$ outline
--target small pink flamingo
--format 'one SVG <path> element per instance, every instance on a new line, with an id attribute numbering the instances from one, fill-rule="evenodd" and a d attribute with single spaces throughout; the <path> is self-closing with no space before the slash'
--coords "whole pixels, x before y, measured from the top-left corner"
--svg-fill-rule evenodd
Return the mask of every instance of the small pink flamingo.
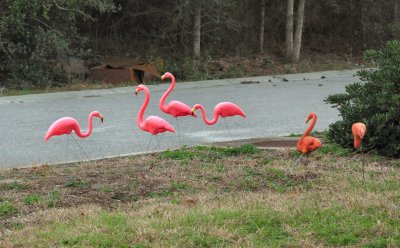
<path id="1" fill-rule="evenodd" d="M 170 101 L 166 106 L 165 103 L 166 99 L 170 93 L 171 93 L 174 88 L 176 83 L 175 81 L 175 77 L 170 72 L 166 72 L 162 77 L 161 75 L 161 80 L 163 80 L 166 78 L 170 78 L 171 80 L 171 84 L 169 88 L 167 90 L 162 96 L 160 100 L 159 105 L 160 109 L 165 113 L 169 114 L 175 118 L 177 125 L 180 142 L 182 142 L 180 134 L 178 121 L 177 117 L 192 116 L 192 115 L 196 117 L 196 114 L 193 114 L 190 107 L 182 102 L 174 100 L 175 101 Z"/>
<path id="2" fill-rule="evenodd" d="M 219 116 L 221 116 L 225 121 L 226 126 L 228 130 L 232 140 L 233 140 L 233 138 L 226 121 L 225 118 L 226 117 L 239 115 L 245 118 L 246 118 L 246 116 L 239 106 L 233 103 L 229 102 L 221 102 L 214 107 L 214 113 L 213 118 L 212 120 L 208 120 L 203 106 L 200 104 L 195 104 L 193 108 L 192 107 L 192 111 L 193 115 L 196 109 L 200 109 L 202 113 L 202 117 L 204 122 L 208 125 L 214 125 L 218 120 Z"/>
<path id="3" fill-rule="evenodd" d="M 137 123 L 139 128 L 154 135 L 168 131 L 172 132 L 176 131 L 174 129 L 168 122 L 161 118 L 157 116 L 150 116 L 145 119 L 147 120 L 143 120 L 144 116 L 144 113 L 148 105 L 150 98 L 150 93 L 147 87 L 141 84 L 136 88 L 135 92 L 136 96 L 140 91 L 144 91 L 146 96 L 143 104 L 141 107 L 139 112 L 137 116 Z M 151 140 L 151 138 L 148 145 L 148 147 L 149 147 Z"/>
<path id="4" fill-rule="evenodd" d="M 68 139 L 69 141 L 69 136 L 74 130 L 78 137 L 85 138 L 89 136 L 91 134 L 92 130 L 92 123 L 93 117 L 97 117 L 103 122 L 104 117 L 98 111 L 94 111 L 92 112 L 91 112 L 88 118 L 88 130 L 84 133 L 81 132 L 80 127 L 77 120 L 71 117 L 64 117 L 57 120 L 50 126 L 45 136 L 44 141 L 46 141 L 52 137 L 53 136 L 57 136 L 66 134 L 68 135 Z M 71 135 L 75 141 L 81 149 L 85 154 L 87 156 L 86 152 L 82 149 L 73 136 Z M 68 159 L 68 142 L 67 144 L 67 161 Z"/>
<path id="5" fill-rule="evenodd" d="M 304 154 L 308 154 L 322 146 L 322 144 L 320 140 L 312 136 L 310 136 L 310 134 L 315 125 L 317 120 L 317 115 L 313 112 L 311 112 L 308 116 L 306 120 L 306 125 L 311 119 L 312 121 L 311 125 L 306 129 L 306 130 L 301 137 L 297 144 L 297 149 L 300 153 Z"/>
<path id="6" fill-rule="evenodd" d="M 173 116 L 173 117 L 192 116 L 193 114 L 190 107 L 187 105 L 179 101 L 170 101 L 166 106 L 165 103 L 166 99 L 170 93 L 171 93 L 175 86 L 176 82 L 175 83 L 175 78 L 170 72 L 166 72 L 161 78 L 163 81 L 166 77 L 171 79 L 171 84 L 170 86 L 160 99 L 159 106 L 162 111 Z"/>
<path id="7" fill-rule="evenodd" d="M 306 125 L 311 119 L 312 121 L 310 125 L 303 134 L 298 142 L 296 147 L 298 152 L 302 153 L 302 154 L 296 162 L 296 163 L 304 156 L 302 155 L 307 155 L 321 147 L 322 147 L 322 145 L 321 141 L 317 138 L 310 136 L 310 134 L 316 123 L 317 119 L 317 115 L 313 112 L 311 112 L 307 117 L 306 121 Z"/>
<path id="8" fill-rule="evenodd" d="M 363 139 L 366 132 L 366 127 L 364 123 L 358 122 L 359 123 L 354 123 L 352 126 L 352 132 L 354 139 L 354 147 L 357 151 L 361 144 L 361 142 L 362 138 Z"/>
<path id="9" fill-rule="evenodd" d="M 352 132 L 354 139 L 354 147 L 356 151 L 360 148 L 362 139 L 364 138 L 366 132 L 366 128 L 365 124 L 361 123 L 362 122 L 357 122 L 352 125 Z M 362 175 L 364 181 L 365 179 L 365 175 L 364 162 L 361 158 L 362 171 Z"/>

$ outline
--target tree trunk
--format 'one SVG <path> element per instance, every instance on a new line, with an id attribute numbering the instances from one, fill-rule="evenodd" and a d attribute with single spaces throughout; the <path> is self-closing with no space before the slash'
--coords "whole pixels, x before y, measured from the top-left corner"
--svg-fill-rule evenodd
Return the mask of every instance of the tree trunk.
<path id="1" fill-rule="evenodd" d="M 201 1 L 197 1 L 197 4 L 195 5 L 194 14 L 194 20 L 193 39 L 193 53 L 195 58 L 199 58 L 200 57 L 201 47 Z"/>
<path id="2" fill-rule="evenodd" d="M 400 5 L 399 0 L 394 0 L 394 21 L 392 33 L 394 39 L 399 40 L 400 38 Z"/>
<path id="3" fill-rule="evenodd" d="M 299 63 L 301 44 L 302 38 L 302 34 L 304 18 L 304 14 L 305 0 L 300 0 L 298 8 L 297 21 L 296 29 L 295 34 L 294 42 L 292 59 L 292 63 Z"/>
<path id="4" fill-rule="evenodd" d="M 294 4 L 294 0 L 287 0 L 287 6 L 286 25 L 286 58 L 289 59 L 291 58 L 293 50 L 293 14 Z"/>
<path id="5" fill-rule="evenodd" d="M 259 45 L 260 53 L 263 53 L 264 51 L 264 38 L 265 20 L 265 0 L 261 0 L 261 12 L 260 25 L 259 42 L 260 42 Z"/>

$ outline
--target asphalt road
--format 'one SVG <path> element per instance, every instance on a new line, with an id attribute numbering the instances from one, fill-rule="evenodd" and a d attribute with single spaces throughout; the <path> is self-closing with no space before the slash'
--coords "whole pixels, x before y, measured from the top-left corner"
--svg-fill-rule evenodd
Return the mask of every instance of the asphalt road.
<path id="1" fill-rule="evenodd" d="M 54 93 L 9 97 L 0 97 L 0 168 L 39 165 L 44 163 L 55 164 L 67 161 L 66 146 L 68 141 L 66 136 L 54 136 L 47 142 L 43 142 L 44 135 L 51 123 L 61 117 L 68 116 L 76 118 L 83 129 L 87 129 L 87 117 L 92 110 L 99 110 L 105 117 L 103 125 L 98 119 L 94 119 L 94 129 L 90 137 L 78 140 L 91 159 L 145 152 L 151 135 L 140 130 L 136 122 L 136 116 L 144 98 L 143 92 L 136 96 L 134 94 L 135 86 L 128 87 L 99 90 Z M 338 111 L 323 102 L 324 98 L 333 93 L 344 92 L 345 85 L 358 80 L 354 75 L 356 71 L 328 71 L 326 72 L 245 78 L 178 83 L 174 90 L 167 100 L 179 100 L 191 106 L 197 103 L 203 104 L 211 118 L 214 106 L 221 101 L 230 101 L 240 105 L 247 115 L 246 119 L 239 117 L 226 118 L 234 139 L 279 136 L 302 132 L 306 129 L 305 118 L 310 111 L 315 111 L 319 117 L 315 130 L 325 130 L 331 122 L 338 120 Z M 181 135 L 184 144 L 191 145 L 230 140 L 224 121 L 214 126 L 205 125 L 200 117 L 184 117 L 179 120 Z M 170 84 L 149 85 L 151 96 L 150 104 L 144 116 L 159 115 L 176 127 L 175 120 L 159 110 L 158 103 L 161 96 Z M 177 134 L 166 133 L 160 135 L 160 147 L 157 146 L 157 140 L 153 138 L 150 150 L 164 149 L 179 146 L 179 139 Z M 88 159 L 71 138 L 69 144 L 69 162 Z M 242 81 L 254 81 L 244 85 Z"/>

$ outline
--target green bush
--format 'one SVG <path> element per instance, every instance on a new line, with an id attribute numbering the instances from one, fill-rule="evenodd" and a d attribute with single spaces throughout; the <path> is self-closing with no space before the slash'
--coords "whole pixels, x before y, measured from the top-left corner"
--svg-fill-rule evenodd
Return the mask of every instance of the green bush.
<path id="1" fill-rule="evenodd" d="M 95 20 L 88 14 L 96 11 L 101 13 L 109 11 L 113 11 L 117 9 L 112 0 L 92 0 L 88 1 L 70 0 L 4 0 L 0 13 L 0 56 L 2 59 L 0 66 L 0 80 L 7 79 L 7 87 L 12 88 L 23 88 L 53 86 L 57 86 L 67 82 L 67 76 L 63 64 L 70 58 L 85 58 L 89 55 L 90 51 L 85 44 L 87 40 L 78 30 L 78 24 L 90 20 Z"/>
<path id="2" fill-rule="evenodd" d="M 400 157 L 400 41 L 389 41 L 383 49 L 379 51 L 368 51 L 364 54 L 376 67 L 375 69 L 361 70 L 356 74 L 360 77 L 362 82 L 358 82 L 348 85 L 345 93 L 331 95 L 326 98 L 325 102 L 332 104 L 339 110 L 342 120 L 330 125 L 329 130 L 329 137 L 335 142 L 345 147 L 352 147 L 353 143 L 353 138 L 351 132 L 351 127 L 353 123 L 361 121 L 367 125 L 367 132 L 363 142 L 363 150 L 375 150 L 382 155 L 394 157 Z"/>

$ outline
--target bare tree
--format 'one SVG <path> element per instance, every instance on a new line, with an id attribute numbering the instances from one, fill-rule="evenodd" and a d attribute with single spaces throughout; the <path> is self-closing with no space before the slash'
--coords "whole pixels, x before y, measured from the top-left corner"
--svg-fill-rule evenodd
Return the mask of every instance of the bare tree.
<path id="1" fill-rule="evenodd" d="M 394 22 L 392 30 L 392 34 L 395 39 L 400 39 L 400 5 L 399 0 L 394 0 Z"/>
<path id="2" fill-rule="evenodd" d="M 305 0 L 300 0 L 298 8 L 298 11 L 296 21 L 296 27 L 293 50 L 292 59 L 292 63 L 299 63 L 301 44 L 302 38 L 302 34 L 304 18 L 304 14 Z"/>
<path id="3" fill-rule="evenodd" d="M 289 59 L 291 58 L 293 50 L 293 14 L 294 4 L 294 0 L 287 0 L 287 5 L 286 24 L 286 58 Z"/>
<path id="4" fill-rule="evenodd" d="M 196 58 L 200 57 L 201 47 L 201 10 L 202 6 L 201 5 L 201 1 L 197 1 L 197 4 L 195 5 L 194 12 L 194 18 L 193 37 L 193 53 Z"/>
<path id="5" fill-rule="evenodd" d="M 260 22 L 259 45 L 260 53 L 263 53 L 264 51 L 264 39 L 265 21 L 265 0 L 260 0 L 261 2 L 261 9 Z"/>

